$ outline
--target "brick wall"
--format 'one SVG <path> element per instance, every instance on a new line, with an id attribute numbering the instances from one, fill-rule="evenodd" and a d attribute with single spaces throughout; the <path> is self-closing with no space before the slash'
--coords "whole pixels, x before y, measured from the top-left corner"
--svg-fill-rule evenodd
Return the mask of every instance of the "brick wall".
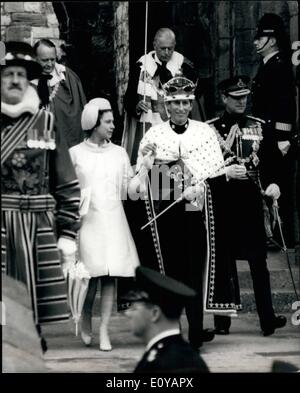
<path id="1" fill-rule="evenodd" d="M 59 48 L 62 42 L 60 39 L 59 25 L 51 2 L 3 2 L 1 5 L 1 41 L 24 41 L 30 44 L 34 44 L 38 40 L 42 38 L 47 38 L 53 41 L 56 45 L 58 49 L 58 55 L 60 55 Z"/>

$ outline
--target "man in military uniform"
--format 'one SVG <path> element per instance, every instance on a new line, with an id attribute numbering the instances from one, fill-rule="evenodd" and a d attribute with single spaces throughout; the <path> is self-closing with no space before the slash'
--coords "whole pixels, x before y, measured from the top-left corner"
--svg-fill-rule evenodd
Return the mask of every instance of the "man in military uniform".
<path id="1" fill-rule="evenodd" d="M 128 293 L 125 297 L 127 301 L 131 302 L 131 306 L 125 312 L 129 319 L 133 333 L 144 341 L 146 345 L 146 351 L 134 370 L 135 373 L 192 373 L 209 372 L 208 368 L 204 361 L 199 355 L 182 337 L 180 331 L 179 321 L 184 305 L 185 299 L 190 298 L 195 296 L 195 292 L 184 284 L 148 268 L 139 266 L 136 270 L 136 287 Z"/>
<path id="2" fill-rule="evenodd" d="M 39 108 L 40 101 L 35 89 L 30 84 L 31 80 L 40 76 L 42 69 L 35 59 L 33 49 L 28 43 L 11 41 L 6 43 L 5 64 L 1 66 L 1 191 L 2 273 L 26 284 L 30 298 L 35 324 L 40 332 L 40 324 L 68 321 L 69 317 L 66 284 L 62 268 L 66 267 L 67 259 L 75 258 L 76 248 L 76 234 L 80 226 L 79 217 L 80 188 L 63 135 L 53 129 L 53 114 Z"/>
<path id="3" fill-rule="evenodd" d="M 277 148 L 274 157 L 272 152 L 270 153 L 278 163 L 278 180 L 281 192 L 281 217 L 283 220 L 283 228 L 286 242 L 288 247 L 294 247 L 294 222 L 293 217 L 294 213 L 293 198 L 293 175 L 295 172 L 295 146 L 291 146 L 293 139 L 293 132 L 295 128 L 296 110 L 296 93 L 294 77 L 291 59 L 291 52 L 289 39 L 284 30 L 284 25 L 282 20 L 277 14 L 267 13 L 259 21 L 254 41 L 254 45 L 258 54 L 262 57 L 261 64 L 253 81 L 252 92 L 252 113 L 265 121 L 264 132 L 270 134 L 269 137 L 274 138 L 277 144 Z"/>
<path id="4" fill-rule="evenodd" d="M 257 309 L 263 334 L 267 336 L 273 334 L 276 328 L 283 327 L 286 323 L 286 318 L 282 316 L 275 316 L 272 303 L 269 273 L 266 262 L 266 237 L 264 225 L 263 194 L 275 200 L 279 198 L 280 192 L 277 182 L 277 173 L 273 160 L 269 161 L 271 150 L 275 151 L 276 146 L 272 146 L 265 136 L 263 130 L 264 121 L 245 114 L 247 98 L 250 92 L 248 85 L 250 79 L 246 76 L 239 76 L 222 81 L 219 85 L 225 109 L 223 115 L 207 122 L 212 127 L 216 134 L 223 152 L 226 165 L 226 172 L 227 181 L 224 191 L 224 206 L 227 212 L 228 231 L 231 235 L 228 246 L 228 253 L 233 260 L 242 259 L 248 260 L 250 266 Z M 231 321 L 229 317 L 215 315 L 215 334 L 228 334 Z"/>

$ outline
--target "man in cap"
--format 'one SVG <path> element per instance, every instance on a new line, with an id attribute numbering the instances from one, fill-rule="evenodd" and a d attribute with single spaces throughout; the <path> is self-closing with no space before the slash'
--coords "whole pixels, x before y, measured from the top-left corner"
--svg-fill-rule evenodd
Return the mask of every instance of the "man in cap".
<path id="1" fill-rule="evenodd" d="M 281 215 L 283 222 L 283 228 L 286 242 L 289 247 L 294 247 L 294 231 L 293 176 L 295 172 L 295 146 L 291 146 L 295 130 L 296 110 L 296 93 L 293 69 L 291 61 L 291 51 L 289 39 L 285 32 L 283 20 L 278 15 L 271 13 L 266 13 L 259 21 L 254 41 L 254 45 L 258 54 L 262 57 L 261 64 L 253 81 L 252 92 L 252 113 L 265 121 L 264 132 L 270 134 L 270 138 L 274 138 L 277 144 L 277 149 L 275 158 L 271 151 L 271 154 L 278 163 L 279 184 L 281 191 Z"/>
<path id="2" fill-rule="evenodd" d="M 278 173 L 274 162 L 271 158 L 271 150 L 276 151 L 275 141 L 269 141 L 263 132 L 264 121 L 249 115 L 245 115 L 248 96 L 250 92 L 249 85 L 249 77 L 241 75 L 223 81 L 218 85 L 225 110 L 221 117 L 218 117 L 207 122 L 215 132 L 221 146 L 226 164 L 226 171 L 227 183 L 223 191 L 223 205 L 227 214 L 225 218 L 227 228 L 226 234 L 228 245 L 227 256 L 232 259 L 232 266 L 238 258 L 248 260 L 250 267 L 257 309 L 263 334 L 267 336 L 273 334 L 276 328 L 284 327 L 287 319 L 283 316 L 275 316 L 272 303 L 269 273 L 266 261 L 266 236 L 264 224 L 263 195 L 276 202 L 281 193 L 277 184 Z M 215 315 L 215 334 L 228 334 L 231 322 L 231 318 Z"/>
<path id="3" fill-rule="evenodd" d="M 79 143 L 83 140 L 84 133 L 81 127 L 81 113 L 86 102 L 86 98 L 79 77 L 69 68 L 57 62 L 57 53 L 56 48 L 53 42 L 47 39 L 41 39 L 35 43 L 34 50 L 38 61 L 42 68 L 42 73 L 38 79 L 35 79 L 31 82 L 36 86 L 41 99 L 41 106 L 48 109 L 54 114 L 55 120 L 55 124 L 57 131 L 63 133 L 69 148 Z"/>
<path id="4" fill-rule="evenodd" d="M 194 291 L 180 282 L 159 273 L 151 269 L 143 267 L 136 267 L 136 288 L 128 293 L 124 298 L 132 304 L 125 312 L 129 319 L 133 333 L 144 341 L 147 346 L 144 354 L 134 371 L 136 373 L 190 373 L 209 372 L 208 368 L 204 361 L 199 355 L 181 336 L 179 322 L 186 298 L 191 298 L 196 295 Z"/>
<path id="5" fill-rule="evenodd" d="M 30 85 L 29 81 L 40 76 L 41 68 L 35 59 L 34 51 L 29 44 L 22 42 L 6 42 L 5 64 L 1 68 L 1 139 L 1 172 L 2 248 L 2 269 L 4 273 L 26 284 L 27 286 L 36 325 L 68 320 L 69 312 L 65 282 L 60 261 L 60 252 L 64 260 L 75 255 L 76 247 L 75 237 L 79 224 L 79 210 L 80 193 L 79 186 L 67 147 L 61 135 L 53 131 L 53 115 L 39 108 L 40 101 L 35 89 Z"/>
<path id="6" fill-rule="evenodd" d="M 222 258 L 223 240 L 219 235 L 222 224 L 219 186 L 226 182 L 225 175 L 223 175 L 224 161 L 216 136 L 208 125 L 188 118 L 193 105 L 195 84 L 183 77 L 175 77 L 164 85 L 166 105 L 170 116 L 170 120 L 150 128 L 140 143 L 137 164 L 137 170 L 144 193 L 140 195 L 143 200 L 133 203 L 134 220 L 132 228 L 141 264 L 152 268 L 183 282 L 197 292 L 196 297 L 186 300 L 185 305 L 189 328 L 189 342 L 197 349 L 206 341 L 210 341 L 215 337 L 211 331 L 203 329 L 203 302 L 206 311 L 213 312 L 217 309 L 227 314 L 236 314 L 236 310 L 239 306 L 234 303 L 233 295 L 230 291 L 231 285 L 231 274 L 226 263 Z M 148 221 L 149 225 L 141 231 L 140 228 Z M 204 214 L 206 214 L 207 232 L 204 223 Z M 202 293 L 202 280 L 204 284 L 204 300 Z M 147 183 L 148 176 L 151 183 L 151 188 Z M 161 213 L 168 207 L 167 213 Z M 218 285 L 221 280 L 223 287 Z M 215 215 L 217 209 L 221 212 Z M 163 214 L 156 219 L 159 213 Z"/>
<path id="7" fill-rule="evenodd" d="M 192 63 L 180 53 L 174 50 L 176 45 L 176 38 L 174 32 L 168 28 L 160 28 L 156 33 L 154 38 L 153 45 L 154 50 L 143 56 L 138 60 L 134 68 L 130 70 L 128 86 L 124 99 L 124 104 L 128 123 L 123 136 L 123 143 L 131 159 L 134 164 L 136 160 L 138 147 L 143 135 L 143 122 L 145 122 L 145 128 L 146 132 L 151 126 L 164 122 L 169 118 L 164 103 L 164 94 L 162 85 L 175 76 L 182 75 L 195 82 L 198 78 L 197 73 Z M 200 120 L 204 120 L 205 116 L 203 106 L 201 99 L 202 94 L 198 83 L 196 95 L 198 104 L 194 106 L 193 113 L 193 118 Z"/>

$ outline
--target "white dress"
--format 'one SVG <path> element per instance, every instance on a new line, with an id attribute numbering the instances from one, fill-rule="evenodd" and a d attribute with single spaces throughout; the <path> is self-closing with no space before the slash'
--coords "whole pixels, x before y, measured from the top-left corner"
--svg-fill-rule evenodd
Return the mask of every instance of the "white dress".
<path id="1" fill-rule="evenodd" d="M 126 150 L 108 141 L 100 147 L 87 140 L 69 149 L 70 154 L 82 189 L 90 187 L 91 192 L 89 205 L 87 213 L 83 218 L 79 235 L 79 258 L 85 265 L 92 277 L 102 276 L 131 277 L 135 276 L 135 269 L 139 264 L 137 252 L 128 224 L 123 207 L 122 199 L 127 198 L 127 188 L 129 180 L 133 177 L 133 173 Z"/>

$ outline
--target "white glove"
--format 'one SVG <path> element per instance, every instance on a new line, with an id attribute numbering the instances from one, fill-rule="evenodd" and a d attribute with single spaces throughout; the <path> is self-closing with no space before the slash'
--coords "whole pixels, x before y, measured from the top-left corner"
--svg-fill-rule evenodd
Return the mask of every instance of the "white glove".
<path id="1" fill-rule="evenodd" d="M 147 155 L 150 151 L 155 157 L 156 153 L 157 147 L 156 143 L 149 143 L 147 144 L 143 147 L 142 152 L 143 156 Z"/>
<path id="2" fill-rule="evenodd" d="M 247 179 L 246 173 L 247 171 L 245 166 L 243 165 L 234 164 L 225 168 L 225 172 L 227 180 L 234 179 L 242 180 Z"/>
<path id="3" fill-rule="evenodd" d="M 189 201 L 193 201 L 197 198 L 203 198 L 204 196 L 204 185 L 202 184 L 198 184 L 200 185 L 190 186 L 188 187 L 184 190 L 183 195 L 184 198 Z"/>
<path id="4" fill-rule="evenodd" d="M 276 142 L 278 143 L 278 147 L 284 157 L 286 155 L 291 145 L 292 144 L 288 141 L 278 141 L 280 142 Z"/>
<path id="5" fill-rule="evenodd" d="M 57 243 L 57 246 L 61 254 L 62 266 L 62 268 L 65 279 L 67 275 L 70 268 L 75 265 L 76 259 L 76 252 L 77 248 L 76 243 L 75 241 L 68 238 L 62 237 L 60 237 Z"/>
<path id="6" fill-rule="evenodd" d="M 128 191 L 129 194 L 132 199 L 135 200 L 137 195 L 141 193 L 145 193 L 147 189 L 147 179 L 148 171 L 151 170 L 154 163 L 156 152 L 156 144 L 148 144 L 144 146 L 142 151 L 143 157 L 141 157 L 141 160 L 137 166 L 140 168 L 136 176 L 129 182 Z"/>
<path id="7" fill-rule="evenodd" d="M 61 236 L 63 237 L 60 237 L 57 243 L 57 247 L 64 255 L 68 255 L 76 253 L 77 248 L 75 240 L 72 240 L 68 238 Z"/>
<path id="8" fill-rule="evenodd" d="M 277 200 L 280 196 L 281 195 L 279 186 L 277 184 L 273 183 L 267 187 L 265 191 L 265 195 L 270 197 L 275 200 Z"/>
<path id="9" fill-rule="evenodd" d="M 152 168 L 154 161 L 155 157 L 154 153 L 150 150 L 145 154 L 147 155 L 144 155 L 142 160 L 141 167 L 142 168 L 144 167 L 147 171 L 152 169 Z"/>

